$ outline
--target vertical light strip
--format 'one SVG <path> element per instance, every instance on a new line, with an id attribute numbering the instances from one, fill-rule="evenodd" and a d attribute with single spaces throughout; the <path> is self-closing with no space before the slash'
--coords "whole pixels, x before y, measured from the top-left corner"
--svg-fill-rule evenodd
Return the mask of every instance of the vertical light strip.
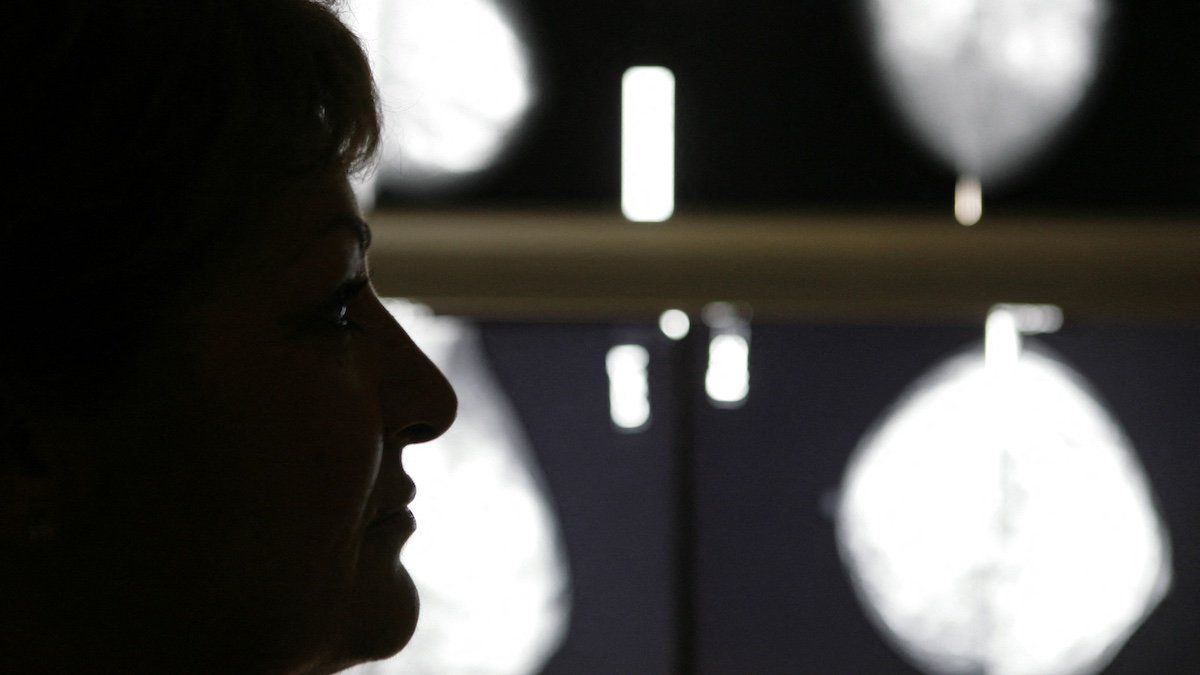
<path id="1" fill-rule="evenodd" d="M 961 225 L 972 226 L 980 220 L 983 208 L 982 201 L 982 185 L 977 178 L 963 176 L 959 178 L 955 186 L 954 209 L 955 218 Z"/>
<path id="2" fill-rule="evenodd" d="M 627 69 L 622 80 L 622 211 L 627 219 L 637 222 L 659 222 L 667 220 L 674 211 L 675 79 L 669 68 L 655 66 L 638 66 Z"/>

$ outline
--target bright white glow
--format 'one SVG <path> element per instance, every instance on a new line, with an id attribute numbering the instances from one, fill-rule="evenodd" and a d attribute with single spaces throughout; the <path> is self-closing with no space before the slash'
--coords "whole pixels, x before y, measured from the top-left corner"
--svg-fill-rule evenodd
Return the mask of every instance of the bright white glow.
<path id="1" fill-rule="evenodd" d="M 421 598 L 421 617 L 410 644 L 395 658 L 351 669 L 355 674 L 524 675 L 539 671 L 565 637 L 570 609 L 568 568 L 555 517 L 539 469 L 514 410 L 489 371 L 476 330 L 465 321 L 433 316 L 425 307 L 391 299 L 385 304 L 422 350 L 438 365 L 458 392 L 459 410 L 455 425 L 441 438 L 404 453 L 405 468 L 419 486 L 412 508 L 420 527 L 405 547 L 400 558 L 416 582 Z"/>
<path id="2" fill-rule="evenodd" d="M 1107 0 L 865 0 L 872 24 L 876 58 L 894 100 L 916 134 L 961 175 L 976 177 L 986 185 L 1002 179 L 1031 158 L 1074 113 L 1097 74 L 1103 27 L 1109 13 Z"/>
<path id="3" fill-rule="evenodd" d="M 681 310 L 675 309 L 668 309 L 661 314 L 659 320 L 659 326 L 661 331 L 668 337 L 673 340 L 679 340 L 685 338 L 690 329 L 690 321 L 687 314 Z"/>
<path id="4" fill-rule="evenodd" d="M 724 404 L 734 404 L 743 402 L 748 395 L 749 389 L 749 344 L 745 336 L 731 333 L 713 335 L 710 342 L 708 364 L 705 380 L 706 391 L 712 402 Z"/>
<path id="5" fill-rule="evenodd" d="M 1015 369 L 1020 356 L 1021 338 L 1015 315 L 1006 308 L 1001 307 L 991 310 L 986 321 L 984 355 L 986 368 L 993 373 L 1007 373 Z"/>
<path id="6" fill-rule="evenodd" d="M 674 211 L 675 82 L 672 72 L 668 68 L 653 66 L 640 66 L 627 69 L 622 80 L 622 210 L 627 219 L 638 222 L 660 222 L 668 219 Z"/>
<path id="7" fill-rule="evenodd" d="M 606 368 L 609 379 L 610 407 L 611 418 L 616 426 L 625 430 L 641 430 L 647 425 L 651 412 L 647 371 L 649 356 L 647 350 L 639 345 L 625 344 L 612 347 L 606 357 Z"/>
<path id="8" fill-rule="evenodd" d="M 839 544 L 859 597 L 882 633 L 923 670 L 931 673 L 1044 674 L 1100 672 L 1165 594 L 1171 579 L 1169 542 L 1135 452 L 1110 414 L 1096 401 L 1079 375 L 1058 360 L 1037 349 L 1019 347 L 1015 313 L 999 309 L 988 318 L 986 358 L 978 349 L 950 359 L 916 383 L 855 451 L 842 486 L 837 525 Z M 997 389 L 996 364 L 1004 364 L 1004 387 Z"/>
<path id="9" fill-rule="evenodd" d="M 706 389 L 710 402 L 719 407 L 738 407 L 744 403 L 749 393 L 749 348 L 750 328 L 748 320 L 749 310 L 740 310 L 736 305 L 726 302 L 711 302 L 704 307 L 701 314 L 710 331 L 709 355 L 705 379 Z"/>
<path id="10" fill-rule="evenodd" d="M 954 205 L 954 212 L 956 220 L 962 225 L 969 226 L 976 224 L 981 219 L 983 206 L 982 201 L 982 187 L 978 179 L 963 177 L 956 182 Z"/>
<path id="11" fill-rule="evenodd" d="M 380 94 L 385 120 L 379 179 L 388 184 L 431 187 L 450 183 L 490 166 L 512 137 L 534 98 L 528 54 L 510 18 L 491 0 L 352 0 L 346 13 L 347 23 L 356 31 L 369 53 Z"/>

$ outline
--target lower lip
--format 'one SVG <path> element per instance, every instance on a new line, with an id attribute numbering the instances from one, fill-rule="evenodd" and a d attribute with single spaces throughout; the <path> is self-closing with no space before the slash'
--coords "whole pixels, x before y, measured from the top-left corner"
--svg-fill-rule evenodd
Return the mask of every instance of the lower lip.
<path id="1" fill-rule="evenodd" d="M 411 510 L 407 509 L 385 516 L 374 521 L 369 526 L 369 531 L 374 532 L 404 532 L 411 533 L 415 531 L 416 527 L 416 522 Z"/>

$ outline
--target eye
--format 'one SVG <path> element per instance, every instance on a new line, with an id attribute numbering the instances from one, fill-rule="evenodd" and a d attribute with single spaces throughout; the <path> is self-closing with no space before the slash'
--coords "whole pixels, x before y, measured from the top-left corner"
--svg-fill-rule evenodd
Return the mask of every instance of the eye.
<path id="1" fill-rule="evenodd" d="M 362 326 L 350 318 L 350 307 L 356 297 L 367 287 L 369 280 L 365 277 L 358 277 L 343 284 L 335 294 L 329 310 L 325 315 L 327 320 L 336 330 L 347 333 L 362 330 Z"/>
<path id="2" fill-rule="evenodd" d="M 348 306 L 342 305 L 339 309 L 337 317 L 333 319 L 332 323 L 337 329 L 349 332 L 350 330 L 360 329 L 359 325 L 348 317 Z"/>

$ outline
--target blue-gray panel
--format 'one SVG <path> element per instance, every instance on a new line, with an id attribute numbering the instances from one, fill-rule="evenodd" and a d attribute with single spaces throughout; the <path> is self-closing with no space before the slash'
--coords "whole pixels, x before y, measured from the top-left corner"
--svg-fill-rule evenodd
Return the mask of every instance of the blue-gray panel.
<path id="1" fill-rule="evenodd" d="M 482 330 L 485 348 L 498 378 L 516 406 L 539 459 L 558 514 L 571 567 L 574 607 L 568 639 L 543 672 L 549 675 L 605 675 L 615 673 L 671 673 L 674 656 L 674 562 L 671 418 L 665 339 L 651 327 L 621 328 L 604 325 L 485 324 Z M 631 338 L 647 346 L 651 352 L 650 381 L 653 408 L 651 425 L 643 433 L 625 434 L 615 431 L 610 418 L 605 355 L 616 340 Z"/>

